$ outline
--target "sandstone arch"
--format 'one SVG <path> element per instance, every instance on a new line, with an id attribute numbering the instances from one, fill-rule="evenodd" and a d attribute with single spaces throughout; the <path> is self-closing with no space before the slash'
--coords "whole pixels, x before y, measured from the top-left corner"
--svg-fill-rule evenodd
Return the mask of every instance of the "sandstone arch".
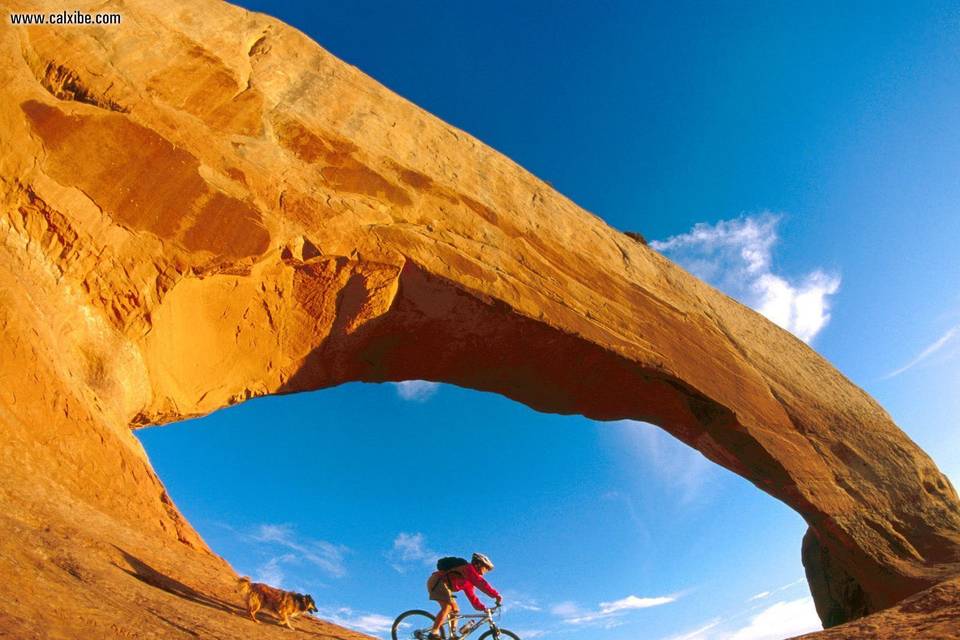
<path id="1" fill-rule="evenodd" d="M 91 594 L 104 592 L 110 564 L 149 584 L 159 581 L 144 556 L 190 583 L 226 595 L 230 576 L 174 508 L 128 428 L 198 415 L 256 395 L 314 389 L 353 380 L 433 379 L 498 392 L 543 411 L 652 421 L 798 511 L 810 525 L 802 554 L 819 613 L 831 625 L 880 610 L 960 573 L 960 502 L 950 483 L 874 401 L 801 342 L 591 215 L 496 152 L 400 98 L 278 21 L 225 5 L 174 1 L 159 11 L 143 1 L 122 2 L 123 27 L 64 30 L 1 25 L 0 215 L 0 422 L 4 430 L 0 493 L 5 563 L 38 571 L 36 597 L 60 593 L 70 578 Z M 83 540 L 87 554 L 71 553 L 71 539 Z M 0 611 L 19 625 L 17 610 Z"/>

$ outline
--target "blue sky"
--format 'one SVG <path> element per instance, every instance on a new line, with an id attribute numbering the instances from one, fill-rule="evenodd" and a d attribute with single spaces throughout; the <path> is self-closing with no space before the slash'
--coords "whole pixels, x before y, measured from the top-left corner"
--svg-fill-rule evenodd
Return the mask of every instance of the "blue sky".
<path id="1" fill-rule="evenodd" d="M 960 478 L 960 260 L 960 192 L 960 10 L 947 3 L 681 3 L 333 2 L 294 4 L 242 3 L 285 20 L 398 93 L 496 148 L 617 228 L 641 231 L 669 256 L 798 334 L 880 402 L 956 483 Z M 502 622 L 526 639 L 589 634 L 602 640 L 765 640 L 813 628 L 812 609 L 798 556 L 805 523 L 789 509 L 650 426 L 538 414 L 500 396 L 413 382 L 402 386 L 353 384 L 309 394 L 258 399 L 179 426 L 137 432 L 176 502 L 216 551 L 243 573 L 313 594 L 325 616 L 383 636 L 385 624 L 403 609 L 427 606 L 423 584 L 435 556 L 485 551 L 498 565 L 489 577 L 513 606 Z"/>

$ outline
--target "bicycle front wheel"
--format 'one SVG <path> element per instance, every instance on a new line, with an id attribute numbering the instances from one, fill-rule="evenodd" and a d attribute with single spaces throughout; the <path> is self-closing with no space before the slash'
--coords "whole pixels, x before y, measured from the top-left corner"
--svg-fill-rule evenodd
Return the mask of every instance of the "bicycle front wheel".
<path id="1" fill-rule="evenodd" d="M 423 610 L 410 610 L 399 615 L 394 622 L 391 630 L 392 640 L 426 640 L 435 620 L 435 615 Z M 441 638 L 447 638 L 446 623 L 439 631 Z"/>
<path id="2" fill-rule="evenodd" d="M 487 631 L 480 636 L 478 640 L 502 640 L 506 639 L 519 640 L 521 639 L 514 633 L 508 630 L 500 628 L 495 635 L 495 633 L 493 629 Z"/>

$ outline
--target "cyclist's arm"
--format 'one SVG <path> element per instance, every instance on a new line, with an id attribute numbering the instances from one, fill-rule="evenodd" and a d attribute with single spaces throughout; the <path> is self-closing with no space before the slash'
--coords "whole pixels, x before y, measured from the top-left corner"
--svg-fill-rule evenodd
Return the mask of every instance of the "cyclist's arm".
<path id="1" fill-rule="evenodd" d="M 467 576 L 468 582 L 480 588 L 484 593 L 492 598 L 499 600 L 501 597 L 499 593 L 471 566 L 467 569 Z"/>
<path id="2" fill-rule="evenodd" d="M 485 611 L 485 606 L 476 595 L 472 584 L 468 581 L 463 585 L 462 589 L 474 608 L 479 611 Z"/>

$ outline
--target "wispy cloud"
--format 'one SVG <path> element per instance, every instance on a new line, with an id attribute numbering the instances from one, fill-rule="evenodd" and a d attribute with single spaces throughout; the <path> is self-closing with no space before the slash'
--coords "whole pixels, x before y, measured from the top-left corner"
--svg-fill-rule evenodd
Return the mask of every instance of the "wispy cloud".
<path id="1" fill-rule="evenodd" d="M 930 345 L 904 366 L 889 373 L 882 379 L 890 379 L 903 373 L 917 365 L 943 349 L 947 345 L 960 333 L 960 325 L 956 325 L 950 329 L 936 341 Z"/>
<path id="2" fill-rule="evenodd" d="M 296 557 L 292 554 L 283 554 L 283 555 L 272 557 L 266 562 L 258 566 L 253 576 L 253 581 L 281 587 L 286 586 L 285 579 L 285 572 L 282 565 L 292 563 L 296 561 Z"/>
<path id="3" fill-rule="evenodd" d="M 601 602 L 596 609 L 583 609 L 576 602 L 568 601 L 555 604 L 551 609 L 551 613 L 561 618 L 564 623 L 572 625 L 580 625 L 599 622 L 608 623 L 617 621 L 613 619 L 633 610 L 642 609 L 664 605 L 676 601 L 677 596 L 643 597 L 629 595 L 621 599 L 609 602 Z"/>
<path id="4" fill-rule="evenodd" d="M 690 504 L 700 497 L 702 489 L 716 471 L 716 467 L 700 453 L 655 426 L 637 421 L 626 420 L 615 423 L 614 427 L 622 431 L 627 446 L 634 449 L 637 456 L 649 462 L 648 467 L 654 472 L 665 487 L 677 494 L 680 504 Z"/>
<path id="5" fill-rule="evenodd" d="M 695 275 L 756 310 L 809 344 L 830 320 L 830 297 L 838 292 L 841 282 L 840 277 L 817 269 L 794 281 L 773 272 L 773 250 L 778 242 L 777 227 L 782 217 L 766 212 L 755 216 L 746 216 L 713 224 L 697 223 L 690 232 L 650 243 L 651 247 L 663 253 L 689 270 Z"/>
<path id="6" fill-rule="evenodd" d="M 665 596 L 649 598 L 644 598 L 633 595 L 629 595 L 624 598 L 610 602 L 600 602 L 600 610 L 603 614 L 608 615 L 623 611 L 653 607 L 674 602 L 677 598 L 674 596 Z"/>
<path id="7" fill-rule="evenodd" d="M 424 402 L 428 400 L 436 393 L 439 388 L 439 383 L 422 380 L 410 380 L 394 383 L 399 397 L 407 401 Z"/>
<path id="8" fill-rule="evenodd" d="M 394 619 L 380 614 L 359 612 L 347 607 L 320 607 L 316 615 L 318 617 L 344 627 L 372 635 L 385 634 L 391 630 Z"/>
<path id="9" fill-rule="evenodd" d="M 393 547 L 386 554 L 391 566 L 400 573 L 404 573 L 413 566 L 430 565 L 434 564 L 439 557 L 438 553 L 428 548 L 423 534 L 419 532 L 415 533 L 400 532 L 393 541 Z"/>
<path id="10" fill-rule="evenodd" d="M 616 490 L 604 492 L 601 496 L 602 499 L 607 501 L 618 502 L 623 505 L 624 514 L 628 517 L 635 527 L 635 532 L 640 535 L 643 539 L 647 540 L 651 537 L 647 527 L 647 523 L 640 516 L 633 497 L 627 493 Z"/>
<path id="11" fill-rule="evenodd" d="M 550 612 L 555 615 L 564 618 L 573 617 L 579 615 L 582 610 L 574 601 L 564 601 L 555 604 L 551 607 Z"/>
<path id="12" fill-rule="evenodd" d="M 748 603 L 763 599 L 805 583 L 805 578 L 800 578 L 786 585 L 767 591 L 763 591 L 754 595 L 747 599 Z"/>
<path id="13" fill-rule="evenodd" d="M 542 608 L 537 600 L 525 594 L 509 589 L 502 592 L 504 596 L 504 613 L 511 611 L 522 611 L 541 612 Z"/>
<path id="14" fill-rule="evenodd" d="M 742 613 L 726 619 L 715 618 L 696 629 L 679 635 L 670 636 L 664 640 L 777 640 L 815 631 L 821 630 L 822 626 L 816 612 L 812 598 L 807 597 L 793 600 L 776 602 L 750 617 L 747 624 L 734 624 L 735 620 L 744 617 Z"/>
<path id="15" fill-rule="evenodd" d="M 722 623 L 722 619 L 715 619 L 708 622 L 704 625 L 694 630 L 682 634 L 669 637 L 665 640 L 709 640 L 708 633 Z"/>
<path id="16" fill-rule="evenodd" d="M 753 617 L 747 625 L 735 631 L 722 640 L 780 640 L 805 633 L 821 630 L 822 626 L 816 612 L 812 598 L 807 597 L 801 599 L 777 602 Z"/>
<path id="17" fill-rule="evenodd" d="M 275 582 L 265 579 L 261 581 L 276 585 L 282 584 L 283 575 L 282 566 L 309 563 L 332 577 L 341 577 L 347 574 L 343 557 L 350 551 L 348 547 L 321 540 L 298 536 L 291 525 L 283 524 L 260 524 L 248 537 L 257 542 L 281 551 L 258 569 L 262 576 L 273 578 Z"/>

